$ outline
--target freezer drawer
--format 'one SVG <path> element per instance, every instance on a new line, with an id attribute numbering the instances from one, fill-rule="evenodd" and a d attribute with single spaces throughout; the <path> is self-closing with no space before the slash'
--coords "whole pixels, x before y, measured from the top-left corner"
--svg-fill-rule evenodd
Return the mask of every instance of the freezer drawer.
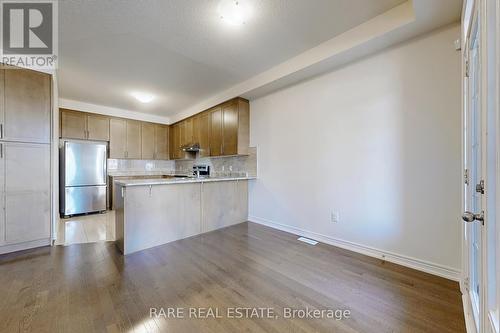
<path id="1" fill-rule="evenodd" d="M 106 211 L 106 194 L 107 186 L 85 186 L 83 187 L 66 187 L 65 192 L 64 215 L 71 215 L 102 211 Z"/>

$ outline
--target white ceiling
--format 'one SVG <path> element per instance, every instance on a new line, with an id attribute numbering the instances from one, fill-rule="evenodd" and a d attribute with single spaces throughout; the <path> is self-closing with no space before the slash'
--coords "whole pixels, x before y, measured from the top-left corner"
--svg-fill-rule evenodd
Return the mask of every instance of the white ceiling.
<path id="1" fill-rule="evenodd" d="M 60 98 L 169 117 L 277 65 L 345 32 L 406 1 L 400 0 L 248 0 L 254 10 L 252 17 L 241 27 L 228 26 L 220 18 L 217 12 L 218 0 L 90 0 L 65 0 L 59 2 L 60 57 L 58 76 Z M 129 95 L 133 91 L 143 91 L 152 93 L 158 97 L 148 105 L 137 102 Z"/>

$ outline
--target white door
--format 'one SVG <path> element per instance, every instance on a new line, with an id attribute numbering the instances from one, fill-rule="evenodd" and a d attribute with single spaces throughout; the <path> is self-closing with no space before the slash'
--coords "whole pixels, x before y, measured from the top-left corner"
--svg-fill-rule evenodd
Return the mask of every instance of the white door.
<path id="1" fill-rule="evenodd" d="M 498 303 L 496 287 L 498 273 L 496 267 L 498 254 L 496 250 L 496 201 L 497 135 L 496 126 L 498 107 L 496 103 L 498 95 L 495 78 L 497 74 L 496 66 L 494 27 L 493 21 L 495 12 L 486 10 L 490 4 L 495 4 L 494 0 L 474 1 L 466 36 L 465 51 L 468 71 L 465 87 L 464 148 L 464 159 L 466 171 L 466 183 L 464 189 L 464 241 L 465 247 L 464 258 L 465 292 L 466 300 L 469 304 L 467 314 L 471 314 L 470 318 L 476 332 L 498 332 Z"/>
<path id="2" fill-rule="evenodd" d="M 468 267 L 468 291 L 475 321 L 478 328 L 480 323 L 481 293 L 481 273 L 482 269 L 481 265 L 482 251 L 482 226 L 484 218 L 483 196 L 481 187 L 483 183 L 482 170 L 483 161 L 482 146 L 482 137 L 483 129 L 482 123 L 481 92 L 481 64 L 479 19 L 476 15 L 471 31 L 470 38 L 467 45 L 468 49 L 468 85 L 466 131 L 466 161 L 468 173 L 468 178 L 465 191 L 466 194 L 464 220 L 468 224 L 465 229 L 465 235 L 467 243 Z"/>

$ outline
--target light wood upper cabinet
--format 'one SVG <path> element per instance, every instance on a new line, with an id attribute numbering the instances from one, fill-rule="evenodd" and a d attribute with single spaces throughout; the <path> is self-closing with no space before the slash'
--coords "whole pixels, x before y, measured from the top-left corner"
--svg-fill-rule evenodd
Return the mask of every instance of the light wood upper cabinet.
<path id="1" fill-rule="evenodd" d="M 109 117 L 99 115 L 65 109 L 60 109 L 60 136 L 64 138 L 77 139 L 84 139 L 100 141 L 109 141 L 110 137 L 110 132 Z"/>
<path id="2" fill-rule="evenodd" d="M 147 123 L 143 123 L 142 126 L 142 159 L 146 159 L 150 160 L 155 159 L 155 125 L 153 124 Z"/>
<path id="3" fill-rule="evenodd" d="M 238 108 L 237 101 L 231 102 L 222 106 L 222 121 L 223 125 L 222 132 L 223 130 L 222 139 L 222 155 L 236 155 L 238 152 Z"/>
<path id="4" fill-rule="evenodd" d="M 110 121 L 110 142 L 109 147 L 110 151 L 109 154 L 110 158 L 118 159 L 122 159 L 126 158 L 126 154 L 127 148 L 126 144 L 127 140 L 127 124 L 126 120 L 122 119 L 112 118 Z"/>
<path id="5" fill-rule="evenodd" d="M 51 78 L 48 74 L 22 69 L 8 69 L 2 70 L 4 84 L 3 91 L 4 106 L 0 121 L 1 120 L 0 139 L 11 141 L 29 142 L 46 143 L 50 143 L 51 87 Z"/>
<path id="6" fill-rule="evenodd" d="M 126 156 L 130 159 L 141 159 L 142 140 L 141 133 L 142 133 L 141 128 L 141 122 L 133 120 L 126 120 L 126 138 L 127 136 L 126 142 L 127 152 Z"/>
<path id="7" fill-rule="evenodd" d="M 106 141 L 110 141 L 110 129 L 109 124 L 110 120 L 109 117 L 99 115 L 91 114 L 87 114 L 87 139 L 91 140 Z"/>
<path id="8" fill-rule="evenodd" d="M 185 126 L 185 121 L 181 121 L 178 125 L 178 136 L 179 136 L 177 145 L 180 147 L 184 146 L 186 144 L 185 139 L 185 131 L 186 133 Z"/>
<path id="9" fill-rule="evenodd" d="M 155 159 L 160 160 L 167 160 L 169 157 L 169 146 L 168 142 L 169 136 L 169 127 L 165 125 L 160 125 L 156 124 L 155 127 Z"/>
<path id="10" fill-rule="evenodd" d="M 123 159 L 170 159 L 193 158 L 195 154 L 185 152 L 180 148 L 189 144 L 199 144 L 201 150 L 197 153 L 197 157 L 240 155 L 248 155 L 249 139 L 249 102 L 241 98 L 235 98 L 196 115 L 180 121 L 170 126 L 143 122 L 126 119 L 108 117 L 69 110 L 61 109 L 61 136 L 66 138 L 87 139 L 109 141 L 110 158 Z M 0 90 L 0 100 L 2 95 Z"/>
<path id="11" fill-rule="evenodd" d="M 237 98 L 221 105 L 222 111 L 222 155 L 244 155 L 248 154 L 249 142 L 249 102 L 246 100 L 241 98 Z"/>
<path id="12" fill-rule="evenodd" d="M 60 109 L 61 137 L 65 138 L 82 139 L 86 139 L 86 114 L 81 112 L 74 111 L 65 109 Z"/>
<path id="13" fill-rule="evenodd" d="M 193 141 L 200 145 L 199 157 L 205 157 L 210 156 L 210 149 L 209 142 L 210 134 L 209 136 L 210 128 L 210 113 L 205 112 L 196 116 L 193 120 Z"/>
<path id="14" fill-rule="evenodd" d="M 193 143 L 193 118 L 189 118 L 182 122 L 184 122 L 184 136 L 183 141 L 184 139 L 184 145 L 191 144 Z"/>
<path id="15" fill-rule="evenodd" d="M 248 154 L 249 138 L 249 102 L 241 98 L 236 98 L 172 125 L 170 129 L 170 153 L 171 159 L 181 158 L 185 155 L 179 148 L 187 144 L 196 143 L 200 145 L 200 150 L 197 157 L 214 156 L 243 155 Z"/>
<path id="16" fill-rule="evenodd" d="M 249 102 L 241 98 L 236 98 L 221 105 L 209 111 L 211 116 L 210 119 L 210 156 L 244 155 L 248 154 L 249 140 Z"/>
<path id="17" fill-rule="evenodd" d="M 181 154 L 180 143 L 181 142 L 180 137 L 181 132 L 180 129 L 180 124 L 178 123 L 171 126 L 170 127 L 169 132 L 170 130 L 169 137 L 169 144 L 170 148 L 169 152 L 170 156 L 170 159 L 177 159 L 181 158 Z"/>
<path id="18" fill-rule="evenodd" d="M 250 109 L 249 100 L 239 99 L 238 100 L 238 152 L 236 152 L 240 155 L 245 155 L 249 154 L 250 140 Z"/>
<path id="19" fill-rule="evenodd" d="M 168 139 L 169 133 L 168 126 L 164 125 L 148 123 L 142 123 L 142 159 L 159 160 L 167 160 L 169 156 L 168 155 L 169 148 Z"/>
<path id="20" fill-rule="evenodd" d="M 193 143 L 193 118 L 189 118 L 184 120 L 179 123 L 179 131 L 180 131 L 179 135 L 180 139 L 179 143 L 180 147 Z"/>
<path id="21" fill-rule="evenodd" d="M 77 139 L 103 141 L 109 141 L 109 157 L 117 159 L 169 159 L 169 126 L 127 119 L 109 117 L 97 114 L 64 109 L 60 109 L 60 114 L 61 138 Z M 2 96 L 3 90 L 0 90 L 0 99 Z M 4 105 L 0 103 L 0 108 Z"/>
<path id="22" fill-rule="evenodd" d="M 223 143 L 222 138 L 222 127 L 223 129 L 222 120 L 222 109 L 219 107 L 217 107 L 210 111 L 210 156 L 218 156 L 223 155 L 222 146 Z"/>

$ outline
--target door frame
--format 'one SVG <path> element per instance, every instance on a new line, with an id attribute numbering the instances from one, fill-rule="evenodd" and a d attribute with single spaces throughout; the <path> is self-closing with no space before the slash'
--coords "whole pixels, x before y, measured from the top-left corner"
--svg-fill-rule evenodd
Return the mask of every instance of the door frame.
<path id="1" fill-rule="evenodd" d="M 469 267 L 470 254 L 465 231 L 468 226 L 462 222 L 462 279 L 460 283 L 462 294 L 466 323 L 468 332 L 498 332 L 498 313 L 490 312 L 492 301 L 490 292 L 488 259 L 493 253 L 495 256 L 496 276 L 493 277 L 496 283 L 496 299 L 494 303 L 498 312 L 500 296 L 500 249 L 500 177 L 500 58 L 500 0 L 465 0 L 463 5 L 462 22 L 462 70 L 464 74 L 462 84 L 462 142 L 463 146 L 462 153 L 463 172 L 462 176 L 462 212 L 466 209 L 467 191 L 473 191 L 475 183 L 465 187 L 463 183 L 466 176 L 465 169 L 468 164 L 466 159 L 470 154 L 465 152 L 468 141 L 466 127 L 469 122 L 468 78 L 465 76 L 470 38 L 475 21 L 479 15 L 480 47 L 480 71 L 481 75 L 480 88 L 480 105 L 482 116 L 482 125 L 483 131 L 481 140 L 483 157 L 482 178 L 488 184 L 488 172 L 492 167 L 495 173 L 495 192 L 490 191 L 490 195 L 495 193 L 495 210 L 491 209 L 492 214 L 488 215 L 487 205 L 488 199 L 488 187 L 483 198 L 483 205 L 485 209 L 486 219 L 484 226 L 480 228 L 481 237 L 480 282 L 481 286 L 480 293 L 479 327 L 476 327 L 468 289 Z M 488 72 L 496 73 L 496 86 L 493 91 L 489 85 Z M 495 239 L 496 249 L 488 251 L 488 237 L 491 233 Z M 492 14 L 496 22 L 496 29 L 488 28 Z M 494 139 L 496 143 L 495 152 L 488 148 L 489 141 Z M 488 138 L 486 131 L 493 128 L 495 133 Z M 495 58 L 491 62 L 490 49 L 495 50 Z M 494 103 L 489 105 L 488 98 L 493 94 Z M 487 162 L 492 158 L 495 162 L 493 166 Z M 494 121 L 494 126 L 488 125 L 488 121 Z M 491 45 L 491 40 L 495 40 L 495 45 Z"/>
<path id="2" fill-rule="evenodd" d="M 480 116 L 479 120 L 481 123 L 480 143 L 481 164 L 477 171 L 483 180 L 485 175 L 484 169 L 485 165 L 484 160 L 484 116 L 484 101 L 483 44 L 483 20 L 481 6 L 481 0 L 473 2 L 470 10 L 464 37 L 463 50 L 465 70 L 463 84 L 463 129 L 462 133 L 463 137 L 463 169 L 464 177 L 462 185 L 463 189 L 462 211 L 471 210 L 475 184 L 474 179 L 470 179 L 472 162 L 472 153 L 470 143 L 472 140 L 472 121 L 470 93 L 471 84 L 470 79 L 471 73 L 467 73 L 472 66 L 472 61 L 470 52 L 473 34 L 479 33 L 479 50 L 478 67 L 480 78 L 479 83 L 479 105 L 478 105 Z M 471 278 L 472 273 L 470 269 L 471 263 L 471 256 L 472 240 L 470 236 L 475 225 L 462 222 L 462 236 L 463 248 L 462 252 L 463 268 L 463 274 L 462 293 L 468 306 L 465 314 L 468 319 L 468 332 L 473 328 L 473 332 L 484 332 L 482 326 L 484 322 L 484 280 L 483 275 L 484 267 L 484 227 L 479 227 L 480 256 L 477 264 L 478 266 L 477 279 L 480 286 L 478 297 L 479 297 L 477 307 L 474 301 L 474 294 L 470 285 L 472 283 Z M 484 208 L 483 202 L 480 209 Z M 486 199 L 483 196 L 482 201 Z"/>

